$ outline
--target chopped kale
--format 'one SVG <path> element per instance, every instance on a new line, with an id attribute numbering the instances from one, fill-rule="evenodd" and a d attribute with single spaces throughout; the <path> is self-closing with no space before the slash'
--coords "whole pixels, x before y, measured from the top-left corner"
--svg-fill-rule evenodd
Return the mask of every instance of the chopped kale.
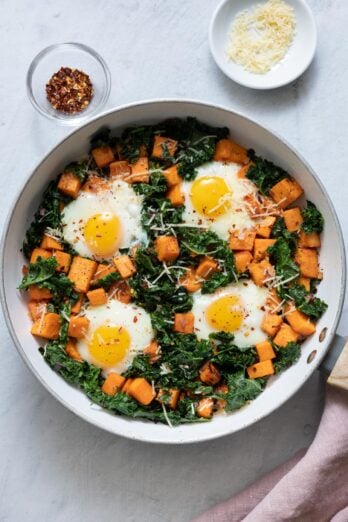
<path id="1" fill-rule="evenodd" d="M 293 261 L 292 256 L 292 242 L 287 240 L 283 236 L 277 239 L 275 244 L 268 248 L 268 253 L 269 251 L 271 261 L 275 265 L 276 275 L 282 278 L 283 283 L 287 282 L 299 276 L 299 269 L 295 262 Z"/>
<path id="2" fill-rule="evenodd" d="M 284 347 L 280 348 L 273 346 L 276 353 L 276 358 L 274 361 L 274 367 L 277 373 L 281 372 L 288 368 L 298 360 L 301 354 L 301 345 L 294 342 L 290 342 Z"/>
<path id="3" fill-rule="evenodd" d="M 324 225 L 324 219 L 322 214 L 312 202 L 307 201 L 307 205 L 302 211 L 303 222 L 301 226 L 302 230 L 307 234 L 315 232 L 320 233 L 323 231 Z"/>
<path id="4" fill-rule="evenodd" d="M 239 347 L 234 344 L 234 335 L 229 333 L 222 332 L 218 332 L 209 335 L 209 338 L 215 346 L 216 351 L 211 360 L 213 362 L 217 364 L 220 370 L 224 373 L 234 373 L 235 371 L 242 370 L 251 365 L 256 361 L 256 354 L 253 347 Z"/>
<path id="5" fill-rule="evenodd" d="M 271 162 L 254 154 L 251 150 L 249 154 L 252 164 L 248 170 L 246 175 L 248 179 L 254 183 L 258 188 L 263 195 L 268 195 L 271 188 L 280 181 L 285 178 L 289 178 L 289 174 L 285 170 Z"/>
<path id="6" fill-rule="evenodd" d="M 312 319 L 317 321 L 323 314 L 327 308 L 327 304 L 322 300 L 314 296 L 311 292 L 307 292 L 304 286 L 297 283 L 285 288 L 279 287 L 278 289 L 278 293 L 281 298 L 287 300 L 293 300 L 297 309 L 301 311 Z"/>
<path id="7" fill-rule="evenodd" d="M 238 409 L 245 405 L 249 401 L 253 400 L 262 392 L 264 384 L 264 379 L 249 379 L 245 377 L 244 371 L 239 371 L 239 372 L 232 374 L 227 377 L 227 383 L 229 390 L 224 397 L 227 403 L 226 410 L 230 411 Z"/>

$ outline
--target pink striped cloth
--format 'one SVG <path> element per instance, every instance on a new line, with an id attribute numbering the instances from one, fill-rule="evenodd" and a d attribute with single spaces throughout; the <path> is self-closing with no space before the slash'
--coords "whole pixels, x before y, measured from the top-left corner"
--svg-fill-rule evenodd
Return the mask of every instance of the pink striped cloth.
<path id="1" fill-rule="evenodd" d="M 284 521 L 301 522 L 348 522 L 348 393 L 328 386 L 324 412 L 315 438 L 307 451 L 302 450 L 289 461 L 277 468 L 243 491 L 232 498 L 216 506 L 194 519 L 194 522 L 280 522 Z"/>

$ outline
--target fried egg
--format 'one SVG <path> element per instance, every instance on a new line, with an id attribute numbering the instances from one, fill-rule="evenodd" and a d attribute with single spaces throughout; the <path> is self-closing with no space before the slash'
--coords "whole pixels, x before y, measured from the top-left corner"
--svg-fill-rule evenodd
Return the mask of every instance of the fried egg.
<path id="1" fill-rule="evenodd" d="M 82 358 L 90 363 L 102 368 L 105 375 L 113 371 L 119 373 L 125 372 L 130 367 L 135 356 L 143 351 L 150 343 L 154 336 L 152 328 L 150 315 L 141 307 L 131 304 L 126 304 L 116 300 L 110 300 L 107 305 L 86 308 L 85 316 L 89 319 L 90 323 L 86 338 L 78 340 L 77 347 Z"/>
<path id="2" fill-rule="evenodd" d="M 248 180 L 238 176 L 241 166 L 235 163 L 222 164 L 221 162 L 210 162 L 198 168 L 198 174 L 193 182 L 183 182 L 182 188 L 185 198 L 185 209 L 183 215 L 183 222 L 189 225 L 206 227 L 213 231 L 222 239 L 227 240 L 229 236 L 229 232 L 234 229 L 238 230 L 253 227 L 253 222 L 249 215 L 247 205 L 244 199 L 246 195 L 257 195 L 257 187 Z"/>
<path id="3" fill-rule="evenodd" d="M 129 184 L 121 180 L 116 180 L 106 184 L 98 192 L 82 191 L 77 198 L 66 206 L 62 213 L 63 237 L 81 256 L 93 258 L 97 260 L 110 260 L 120 248 L 128 248 L 137 243 L 143 243 L 147 241 L 146 234 L 141 226 L 141 211 L 143 198 L 135 193 Z"/>
<path id="4" fill-rule="evenodd" d="M 192 311 L 194 315 L 194 329 L 198 339 L 207 339 L 210 333 L 221 331 L 234 334 L 236 345 L 242 347 L 250 346 L 263 341 L 267 339 L 267 335 L 261 330 L 261 324 L 265 313 L 268 290 L 257 286 L 251 281 L 246 281 L 226 286 L 212 294 L 203 294 L 200 292 L 193 293 L 193 304 Z"/>

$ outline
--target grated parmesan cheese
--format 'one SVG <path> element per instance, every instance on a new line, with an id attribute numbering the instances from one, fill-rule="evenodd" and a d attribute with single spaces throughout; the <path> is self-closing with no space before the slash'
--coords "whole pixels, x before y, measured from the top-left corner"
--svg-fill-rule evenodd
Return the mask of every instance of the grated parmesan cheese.
<path id="1" fill-rule="evenodd" d="M 230 35 L 230 41 L 226 51 L 228 58 L 233 61 L 242 66 L 247 70 L 254 73 L 263 74 L 267 72 L 285 56 L 294 38 L 296 25 L 294 9 L 287 4 L 282 0 L 269 0 L 264 4 L 258 4 L 254 8 L 240 12 L 235 18 Z"/>

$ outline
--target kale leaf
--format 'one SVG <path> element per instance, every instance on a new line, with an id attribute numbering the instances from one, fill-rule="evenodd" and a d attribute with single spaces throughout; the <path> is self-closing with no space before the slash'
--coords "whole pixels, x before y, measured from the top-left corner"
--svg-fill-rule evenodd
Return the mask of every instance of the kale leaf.
<path id="1" fill-rule="evenodd" d="M 243 370 L 227 376 L 227 383 L 229 390 L 223 397 L 227 401 L 226 410 L 230 411 L 238 409 L 245 405 L 249 401 L 253 400 L 262 392 L 264 384 L 264 380 L 260 379 L 247 379 Z"/>
<path id="2" fill-rule="evenodd" d="M 276 274 L 281 277 L 284 282 L 296 277 L 299 276 L 299 269 L 295 262 L 292 259 L 292 249 L 291 242 L 287 241 L 283 236 L 277 239 L 275 244 L 268 248 L 268 250 L 272 262 L 275 266 Z"/>
<path id="3" fill-rule="evenodd" d="M 234 335 L 229 333 L 221 332 L 209 334 L 209 338 L 215 348 L 215 353 L 211 359 L 212 362 L 216 363 L 224 374 L 229 373 L 234 373 L 235 371 L 242 370 L 251 365 L 255 362 L 256 356 L 255 350 L 251 347 L 239 347 L 234 344 Z"/>
<path id="4" fill-rule="evenodd" d="M 301 211 L 303 219 L 303 222 L 301 226 L 302 230 L 307 234 L 315 232 L 320 233 L 323 231 L 324 225 L 324 219 L 322 214 L 312 202 L 307 201 L 307 206 Z"/>
<path id="5" fill-rule="evenodd" d="M 295 342 L 290 342 L 284 347 L 280 348 L 273 346 L 276 353 L 276 358 L 274 361 L 274 367 L 277 373 L 281 372 L 293 365 L 299 358 L 301 354 L 301 345 Z"/>
<path id="6" fill-rule="evenodd" d="M 146 126 L 142 126 L 126 128 L 123 132 L 121 138 L 121 154 L 122 158 L 126 159 L 131 163 L 135 163 L 139 158 L 141 154 L 143 146 L 148 153 L 151 149 L 153 138 L 154 132 L 154 128 L 151 124 Z"/>
<path id="7" fill-rule="evenodd" d="M 248 170 L 246 175 L 248 179 L 252 181 L 258 188 L 263 195 L 268 195 L 271 188 L 280 181 L 285 178 L 289 178 L 289 174 L 285 170 L 271 162 L 265 159 L 255 155 L 253 151 L 249 151 L 249 156 L 253 163 Z"/>
<path id="8" fill-rule="evenodd" d="M 317 320 L 321 317 L 326 310 L 328 305 L 322 300 L 314 296 L 311 292 L 307 292 L 304 286 L 296 283 L 288 287 L 278 287 L 278 294 L 282 299 L 289 300 L 293 300 L 297 309 L 301 311 L 312 319 Z"/>

